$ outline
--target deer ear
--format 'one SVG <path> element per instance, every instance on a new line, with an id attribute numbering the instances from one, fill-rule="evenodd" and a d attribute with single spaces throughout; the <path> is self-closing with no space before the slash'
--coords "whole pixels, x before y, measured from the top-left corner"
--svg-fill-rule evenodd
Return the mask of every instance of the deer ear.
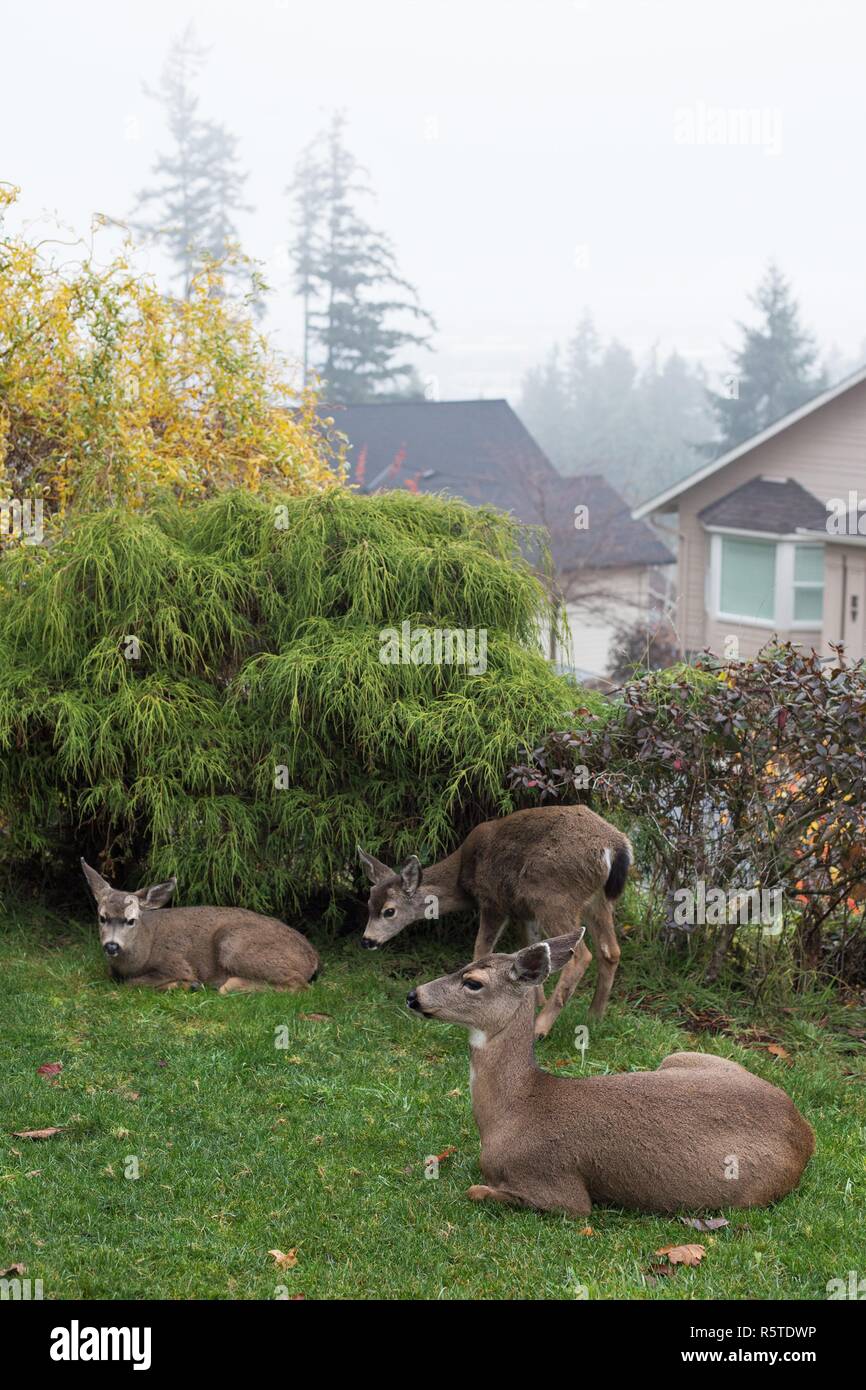
<path id="1" fill-rule="evenodd" d="M 104 892 L 111 891 L 110 885 L 97 871 L 87 864 L 83 857 L 80 861 L 82 869 L 93 896 L 97 900 Z"/>
<path id="2" fill-rule="evenodd" d="M 144 908 L 155 909 L 163 907 L 170 901 L 176 889 L 176 879 L 172 878 L 164 882 L 136 892 L 136 895 Z"/>
<path id="3" fill-rule="evenodd" d="M 375 884 L 392 875 L 392 870 L 386 865 L 364 851 L 361 847 L 357 845 L 357 853 L 359 861 L 364 868 L 371 883 Z"/>
<path id="4" fill-rule="evenodd" d="M 422 867 L 417 856 L 411 855 L 400 870 L 400 875 L 404 891 L 411 896 L 416 892 L 422 878 Z"/>
<path id="5" fill-rule="evenodd" d="M 550 968 L 552 973 L 559 971 L 568 963 L 576 947 L 583 938 L 584 928 L 579 930 L 550 939 L 545 943 L 550 951 L 551 963 Z"/>
<path id="6" fill-rule="evenodd" d="M 534 985 L 542 983 L 551 971 L 551 953 L 547 942 L 540 942 L 524 948 L 513 956 L 509 974 L 511 979 L 519 984 Z"/>

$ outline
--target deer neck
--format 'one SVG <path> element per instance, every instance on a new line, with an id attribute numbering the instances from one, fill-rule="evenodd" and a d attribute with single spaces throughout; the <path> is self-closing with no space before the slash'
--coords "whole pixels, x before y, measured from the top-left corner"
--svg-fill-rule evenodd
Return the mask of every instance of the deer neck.
<path id="1" fill-rule="evenodd" d="M 483 1140 L 485 1129 L 502 1120 L 503 1114 L 532 1089 L 540 1073 L 534 1056 L 534 991 L 530 990 L 509 1022 L 500 1032 L 491 1035 L 479 1030 L 470 1031 L 470 1089 L 474 1117 Z"/>
<path id="2" fill-rule="evenodd" d="M 473 901 L 460 886 L 459 879 L 461 864 L 461 851 L 459 849 L 450 855 L 434 864 L 424 872 L 420 891 L 426 895 L 434 895 L 438 900 L 439 913 L 444 914 L 472 907 Z"/>

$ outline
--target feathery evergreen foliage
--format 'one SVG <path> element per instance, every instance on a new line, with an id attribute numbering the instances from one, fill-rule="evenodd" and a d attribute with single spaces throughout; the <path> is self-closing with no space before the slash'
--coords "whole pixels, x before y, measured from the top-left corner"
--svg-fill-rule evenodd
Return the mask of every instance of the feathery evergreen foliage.
<path id="1" fill-rule="evenodd" d="M 384 857 L 446 853 L 476 821 L 511 806 L 504 778 L 519 746 L 533 744 L 574 704 L 574 690 L 552 672 L 537 648 L 537 623 L 548 614 L 543 589 L 519 553 L 520 528 L 505 514 L 435 497 L 392 493 L 368 498 L 338 490 L 304 497 L 226 492 L 189 509 L 169 497 L 148 513 L 116 509 L 78 516 L 54 546 L 12 550 L 0 557 L 0 866 L 12 879 L 37 872 L 49 882 L 77 873 L 77 854 L 93 855 L 123 884 L 177 875 L 183 902 L 218 901 L 274 912 L 296 911 L 315 894 L 351 887 L 357 841 Z M 379 632 L 408 620 L 417 626 L 488 630 L 487 671 L 473 676 L 468 665 L 382 664 Z M 278 768 L 287 768 L 286 789 L 277 789 Z"/>

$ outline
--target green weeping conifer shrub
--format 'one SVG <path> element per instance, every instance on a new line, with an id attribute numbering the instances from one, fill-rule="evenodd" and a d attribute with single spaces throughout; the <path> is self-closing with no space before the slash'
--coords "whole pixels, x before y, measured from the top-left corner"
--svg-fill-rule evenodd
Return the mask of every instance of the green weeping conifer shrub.
<path id="1" fill-rule="evenodd" d="M 544 590 L 519 552 L 520 528 L 506 515 L 440 498 L 397 493 L 365 497 L 338 490 L 308 498 L 266 498 L 228 492 L 193 508 L 167 502 L 144 514 L 115 509 L 78 518 L 53 546 L 11 550 L 0 559 L 0 866 L 11 883 L 27 876 L 62 887 L 84 852 L 126 885 L 177 875 L 179 901 L 232 903 L 274 913 L 297 913 L 315 896 L 352 887 L 356 842 L 389 860 L 417 851 L 427 860 L 450 850 L 479 819 L 511 809 L 506 775 L 521 746 L 531 746 L 575 704 L 575 690 L 554 674 L 538 649 L 538 622 L 549 616 Z M 382 664 L 380 633 L 408 620 L 414 627 L 487 629 L 487 671 L 473 675 L 465 664 Z"/>

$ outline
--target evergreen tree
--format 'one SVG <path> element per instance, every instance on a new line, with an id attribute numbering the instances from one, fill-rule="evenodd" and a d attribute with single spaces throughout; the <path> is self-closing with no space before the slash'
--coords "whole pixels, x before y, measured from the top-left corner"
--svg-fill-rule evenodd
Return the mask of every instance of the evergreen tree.
<path id="1" fill-rule="evenodd" d="M 243 187 L 248 176 L 240 172 L 236 138 L 221 123 L 201 118 L 195 86 L 206 55 L 191 24 L 172 46 L 156 90 L 145 87 L 145 93 L 163 106 L 172 144 L 171 152 L 159 155 L 151 169 L 160 182 L 140 192 L 132 224 L 164 245 L 177 268 L 175 278 L 180 284 L 182 297 L 188 298 L 194 276 L 205 258 L 221 259 L 238 244 L 235 214 L 253 210 L 243 202 Z"/>
<path id="2" fill-rule="evenodd" d="M 304 359 L 307 372 L 314 370 L 323 380 L 330 398 L 346 403 L 417 392 L 415 367 L 402 356 L 407 348 L 427 345 L 434 320 L 419 304 L 414 287 L 399 274 L 391 241 L 367 222 L 357 208 L 358 200 L 370 194 L 362 169 L 344 142 L 345 116 L 336 112 L 328 129 L 314 140 L 300 159 L 289 193 L 296 199 L 296 237 L 292 245 L 296 287 L 304 302 Z"/>
<path id="3" fill-rule="evenodd" d="M 755 327 L 739 323 L 743 344 L 733 353 L 729 392 L 709 393 L 719 432 L 713 451 L 723 453 L 770 425 L 824 388 L 826 381 L 825 373 L 817 367 L 817 351 L 813 339 L 800 324 L 799 309 L 788 282 L 775 264 L 771 263 L 751 300 L 761 316 Z"/>
<path id="4" fill-rule="evenodd" d="M 600 473 L 629 500 L 642 498 L 691 471 L 700 461 L 698 448 L 713 430 L 702 373 L 693 372 L 676 352 L 660 363 L 655 351 L 640 368 L 629 350 L 615 340 L 604 343 L 589 314 L 585 314 L 567 347 L 564 365 L 556 348 L 542 366 L 531 369 L 524 381 L 519 413 L 559 470 L 565 474 Z"/>

